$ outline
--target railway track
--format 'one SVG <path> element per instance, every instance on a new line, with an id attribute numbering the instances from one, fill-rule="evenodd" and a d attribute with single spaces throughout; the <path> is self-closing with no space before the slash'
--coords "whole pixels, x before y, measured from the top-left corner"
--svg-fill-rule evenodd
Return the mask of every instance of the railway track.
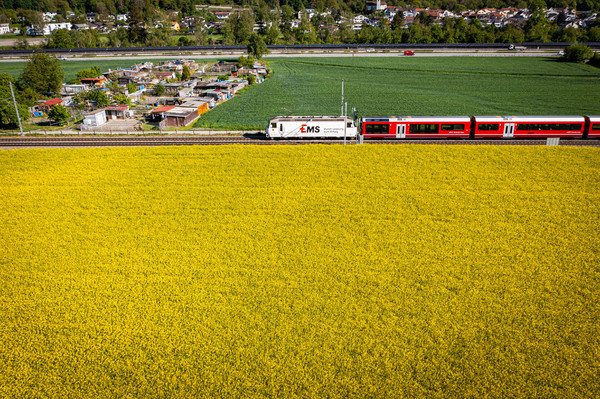
<path id="1" fill-rule="evenodd" d="M 64 147 L 119 147 L 142 146 L 214 145 L 242 144 L 247 145 L 277 145 L 281 144 L 294 145 L 319 144 L 343 144 L 343 140 L 325 139 L 314 140 L 310 139 L 294 140 L 270 140 L 261 134 L 247 134 L 243 136 L 124 136 L 102 137 L 72 137 L 68 136 L 52 137 L 24 137 L 20 136 L 0 137 L 0 148 L 35 148 Z M 414 144 L 441 145 L 546 145 L 547 143 L 545 139 L 529 140 L 518 139 L 512 140 L 389 140 L 366 139 L 363 143 L 368 145 L 379 144 L 401 145 Z M 600 140 L 566 139 L 560 139 L 558 146 L 583 146 L 600 147 Z M 356 144 L 357 140 L 347 140 L 347 144 Z"/>

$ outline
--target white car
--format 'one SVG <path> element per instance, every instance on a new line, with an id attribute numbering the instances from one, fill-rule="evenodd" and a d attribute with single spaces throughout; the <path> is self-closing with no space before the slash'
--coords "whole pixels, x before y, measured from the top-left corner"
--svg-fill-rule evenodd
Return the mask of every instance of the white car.
<path id="1" fill-rule="evenodd" d="M 60 60 L 67 60 L 67 57 L 63 56 L 58 56 L 57 59 Z"/>

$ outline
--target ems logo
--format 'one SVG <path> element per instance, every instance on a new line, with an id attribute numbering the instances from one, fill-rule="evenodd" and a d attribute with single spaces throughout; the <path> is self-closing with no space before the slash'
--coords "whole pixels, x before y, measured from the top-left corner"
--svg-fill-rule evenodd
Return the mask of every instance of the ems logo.
<path id="1" fill-rule="evenodd" d="M 320 131 L 320 127 L 318 126 L 307 126 L 307 124 L 302 124 L 300 128 L 300 132 L 303 133 L 319 133 Z"/>

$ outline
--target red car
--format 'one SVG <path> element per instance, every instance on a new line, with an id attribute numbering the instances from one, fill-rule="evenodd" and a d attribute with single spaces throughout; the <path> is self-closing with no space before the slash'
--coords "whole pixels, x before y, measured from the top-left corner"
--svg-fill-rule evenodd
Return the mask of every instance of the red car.
<path id="1" fill-rule="evenodd" d="M 405 56 L 413 56 L 415 53 L 414 52 L 409 50 L 405 50 L 404 53 Z"/>

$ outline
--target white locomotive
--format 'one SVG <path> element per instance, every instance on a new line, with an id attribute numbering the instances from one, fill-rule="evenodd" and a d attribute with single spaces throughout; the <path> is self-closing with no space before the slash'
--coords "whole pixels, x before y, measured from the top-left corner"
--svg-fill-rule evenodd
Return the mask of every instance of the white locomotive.
<path id="1" fill-rule="evenodd" d="M 270 120 L 266 130 L 266 136 L 271 139 L 280 138 L 342 138 L 347 137 L 348 139 L 355 138 L 358 133 L 357 127 L 352 118 L 341 116 L 278 116 Z"/>

